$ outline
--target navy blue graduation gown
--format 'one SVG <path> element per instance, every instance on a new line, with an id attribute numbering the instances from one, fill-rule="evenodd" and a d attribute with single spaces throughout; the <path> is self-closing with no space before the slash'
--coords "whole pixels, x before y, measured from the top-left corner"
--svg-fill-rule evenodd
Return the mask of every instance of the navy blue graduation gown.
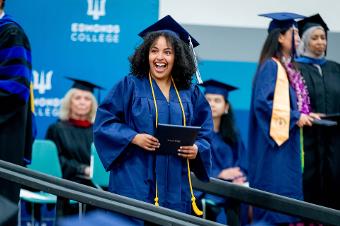
<path id="1" fill-rule="evenodd" d="M 150 203 L 154 203 L 156 180 L 158 187 L 159 202 L 161 206 L 187 213 L 191 211 L 191 199 L 189 186 L 186 160 L 177 156 L 161 155 L 147 151 L 131 143 L 132 139 L 139 133 L 155 134 L 155 110 L 149 80 L 145 78 L 139 78 L 129 75 L 115 85 L 98 109 L 94 127 L 94 141 L 100 158 L 105 168 L 110 171 L 109 191 Z M 211 165 L 210 146 L 210 136 L 213 126 L 210 107 L 204 96 L 195 84 L 188 89 L 179 91 L 185 112 L 187 125 L 202 126 L 196 142 L 199 152 L 196 159 L 190 161 L 191 170 L 201 179 L 207 181 Z M 182 125 L 182 111 L 174 87 L 170 86 L 169 103 L 153 80 L 153 84 L 158 108 L 159 123 L 164 123 Z"/>
<path id="2" fill-rule="evenodd" d="M 211 149 L 212 157 L 212 167 L 211 176 L 217 178 L 221 171 L 228 168 L 235 167 L 240 167 L 241 171 L 246 175 L 247 171 L 247 162 L 246 164 L 247 159 L 246 150 L 240 136 L 237 137 L 237 142 L 233 145 L 228 144 L 224 141 L 219 133 L 212 132 L 212 137 Z M 221 204 L 226 203 L 226 199 L 218 196 L 207 194 L 205 198 L 210 200 L 217 204 Z"/>
<path id="3" fill-rule="evenodd" d="M 295 92 L 290 85 L 289 91 L 290 101 L 290 122 L 289 139 L 279 147 L 269 135 L 274 93 L 277 76 L 277 63 L 270 59 L 263 63 L 258 70 L 254 80 L 250 111 L 250 118 L 248 151 L 249 159 L 248 178 L 251 187 L 292 198 L 301 200 L 303 198 L 302 191 L 302 171 L 300 155 L 300 136 L 299 128 L 296 124 L 300 116 L 297 106 L 297 100 Z M 254 221 L 264 221 L 270 223 L 285 223 L 297 221 L 297 218 L 262 209 L 254 208 Z"/>

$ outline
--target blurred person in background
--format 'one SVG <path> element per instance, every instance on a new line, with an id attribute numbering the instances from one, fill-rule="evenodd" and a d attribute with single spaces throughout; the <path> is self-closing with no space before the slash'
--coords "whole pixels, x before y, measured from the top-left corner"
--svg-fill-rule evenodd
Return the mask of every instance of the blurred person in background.
<path id="1" fill-rule="evenodd" d="M 302 152 L 300 147 L 301 127 L 307 126 L 311 126 L 314 119 L 319 117 L 310 112 L 309 99 L 307 92 L 300 73 L 293 62 L 296 48 L 300 40 L 295 19 L 304 17 L 293 13 L 270 13 L 260 15 L 272 19 L 269 26 L 267 37 L 262 49 L 257 70 L 253 82 L 253 87 L 250 110 L 248 151 L 249 159 L 248 176 L 250 187 L 292 198 L 300 200 L 303 200 L 302 181 Z M 253 207 L 253 218 L 254 222 L 266 222 L 274 225 L 294 223 L 300 220 L 295 217 L 259 208 Z"/>
<path id="2" fill-rule="evenodd" d="M 214 130 L 212 136 L 211 148 L 212 156 L 212 171 L 211 176 L 217 178 L 238 184 L 243 185 L 247 182 L 247 155 L 245 147 L 237 128 L 231 104 L 228 98 L 230 93 L 238 88 L 215 80 L 208 80 L 203 82 L 202 86 L 205 87 L 204 95 L 211 107 L 214 126 Z M 207 219 L 221 223 L 228 223 L 226 218 L 228 205 L 231 205 L 232 200 L 208 194 L 206 194 L 200 197 L 204 198 L 206 209 L 205 217 Z M 247 212 L 245 207 L 241 211 Z M 224 213 L 220 211 L 224 208 Z M 244 221 L 248 220 L 245 217 Z"/>
<path id="3" fill-rule="evenodd" d="M 62 171 L 63 178 L 87 185 L 92 185 L 90 179 L 91 170 L 90 166 L 91 150 L 91 145 L 93 141 L 93 127 L 92 127 L 98 105 L 95 97 L 93 93 L 95 88 L 102 88 L 87 81 L 72 78 L 68 78 L 74 81 L 72 88 L 67 92 L 62 101 L 59 116 L 59 120 L 53 124 L 49 126 L 46 135 L 46 139 L 51 140 L 56 144 Z M 62 216 L 75 214 L 78 212 L 77 205 L 72 205 L 67 198 L 58 197 L 57 206 L 57 215 Z"/>
<path id="4" fill-rule="evenodd" d="M 304 127 L 304 156 L 305 162 L 303 182 L 304 188 L 304 197 L 305 201 L 338 209 L 340 209 L 340 196 L 339 192 L 340 188 L 340 120 L 340 64 L 326 59 L 328 26 L 319 14 L 317 14 L 306 18 L 298 22 L 299 32 L 301 36 L 301 42 L 297 50 L 298 57 L 296 61 L 306 84 L 309 93 L 311 105 L 311 110 L 318 113 L 323 116 L 331 116 L 327 118 L 338 122 L 337 126 L 328 127 L 322 126 Z"/>
<path id="5" fill-rule="evenodd" d="M 4 8 L 5 0 L 0 0 L 0 105 L 0 159 L 9 162 L 20 165 L 25 165 L 31 162 L 32 144 L 36 133 L 35 129 L 34 116 L 32 80 L 32 72 L 31 49 L 29 41 L 22 27 L 9 16 L 5 13 Z M 6 198 L 11 202 L 17 205 L 19 200 L 20 185 L 0 178 L 0 195 Z M 17 215 L 7 221 L 9 225 L 17 225 Z"/>

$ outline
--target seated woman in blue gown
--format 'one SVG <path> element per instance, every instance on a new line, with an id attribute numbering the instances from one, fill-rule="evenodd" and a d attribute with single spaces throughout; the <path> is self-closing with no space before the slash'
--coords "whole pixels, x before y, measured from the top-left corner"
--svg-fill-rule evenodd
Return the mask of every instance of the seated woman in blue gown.
<path id="1" fill-rule="evenodd" d="M 300 148 L 300 137 L 301 127 L 312 125 L 313 117 L 319 116 L 311 114 L 310 110 L 308 93 L 301 76 L 293 60 L 295 48 L 299 41 L 297 26 L 295 19 L 302 18 L 303 16 L 291 13 L 273 13 L 261 15 L 272 19 L 268 29 L 268 35 L 262 49 L 256 74 L 253 81 L 253 86 L 250 110 L 249 127 L 249 137 L 248 150 L 249 160 L 248 175 L 249 183 L 251 187 L 288 197 L 303 200 L 302 183 L 302 151 Z M 293 223 L 299 221 L 296 217 L 290 216 L 259 208 L 254 208 L 253 217 L 255 222 L 265 222 L 270 225 L 285 224 Z"/>
<path id="2" fill-rule="evenodd" d="M 236 87 L 214 80 L 207 80 L 202 85 L 205 89 L 205 96 L 211 107 L 214 126 L 214 131 L 212 134 L 212 142 L 211 146 L 212 158 L 212 171 L 211 176 L 217 178 L 238 184 L 244 184 L 247 180 L 247 158 L 246 151 L 244 144 L 236 127 L 233 113 L 231 105 L 228 99 L 229 92 L 237 89 Z M 206 202 L 206 211 L 205 215 L 207 219 L 221 223 L 226 223 L 226 219 L 223 216 L 222 208 L 226 212 L 228 205 L 228 199 L 212 195 L 207 194 L 203 197 Z"/>
<path id="3" fill-rule="evenodd" d="M 198 46 L 197 42 L 190 34 L 168 15 L 140 33 L 144 40 L 136 49 L 134 54 L 130 57 L 131 67 L 130 74 L 114 85 L 106 98 L 98 109 L 94 126 L 94 142 L 100 158 L 106 170 L 110 171 L 109 191 L 118 194 L 186 213 L 191 213 L 192 206 L 198 215 L 203 214 L 195 207 L 195 201 L 189 181 L 190 169 L 194 172 L 198 178 L 207 181 L 211 165 L 210 158 L 210 136 L 213 126 L 209 104 L 205 99 L 198 86 L 191 83 L 193 75 L 196 71 L 195 60 L 193 52 L 189 45 Z M 182 146 L 176 155 L 157 155 L 157 150 L 161 145 L 154 135 L 157 128 L 158 123 L 198 126 L 202 127 L 193 146 Z"/>

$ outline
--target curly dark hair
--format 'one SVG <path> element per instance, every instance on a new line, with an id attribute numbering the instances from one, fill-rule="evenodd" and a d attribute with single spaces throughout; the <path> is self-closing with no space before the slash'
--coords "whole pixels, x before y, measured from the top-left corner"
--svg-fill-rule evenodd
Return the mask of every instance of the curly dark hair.
<path id="1" fill-rule="evenodd" d="M 196 68 L 194 58 L 191 50 L 188 44 L 183 41 L 169 32 L 165 31 L 154 31 L 156 32 L 151 32 L 145 36 L 143 43 L 137 47 L 133 55 L 129 57 L 130 65 L 130 73 L 138 77 L 144 77 L 148 76 L 150 68 L 149 63 L 149 52 L 152 45 L 160 36 L 163 36 L 172 47 L 173 47 L 175 55 L 174 63 L 172 71 L 172 77 L 174 80 L 178 89 L 185 89 L 189 88 L 192 82 L 192 75 L 196 72 Z"/>

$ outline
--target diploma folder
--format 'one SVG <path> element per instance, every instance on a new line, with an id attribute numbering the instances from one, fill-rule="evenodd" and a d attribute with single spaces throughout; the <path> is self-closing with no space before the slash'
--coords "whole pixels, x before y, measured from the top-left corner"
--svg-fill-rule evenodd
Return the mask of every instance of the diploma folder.
<path id="1" fill-rule="evenodd" d="M 340 120 L 340 113 L 332 113 L 334 114 L 329 114 L 322 116 L 321 115 L 321 119 L 323 119 L 335 121 L 339 122 Z"/>
<path id="2" fill-rule="evenodd" d="M 330 120 L 326 119 L 322 119 L 324 118 L 320 119 L 314 119 L 312 123 L 313 125 L 326 126 L 336 126 L 338 123 L 335 121 Z"/>
<path id="3" fill-rule="evenodd" d="M 155 136 L 159 141 L 160 145 L 159 149 L 155 149 L 157 154 L 172 155 L 178 155 L 178 149 L 182 146 L 189 146 L 193 145 L 196 139 L 198 133 L 201 127 L 193 126 L 186 126 L 166 124 L 158 124 Z"/>

